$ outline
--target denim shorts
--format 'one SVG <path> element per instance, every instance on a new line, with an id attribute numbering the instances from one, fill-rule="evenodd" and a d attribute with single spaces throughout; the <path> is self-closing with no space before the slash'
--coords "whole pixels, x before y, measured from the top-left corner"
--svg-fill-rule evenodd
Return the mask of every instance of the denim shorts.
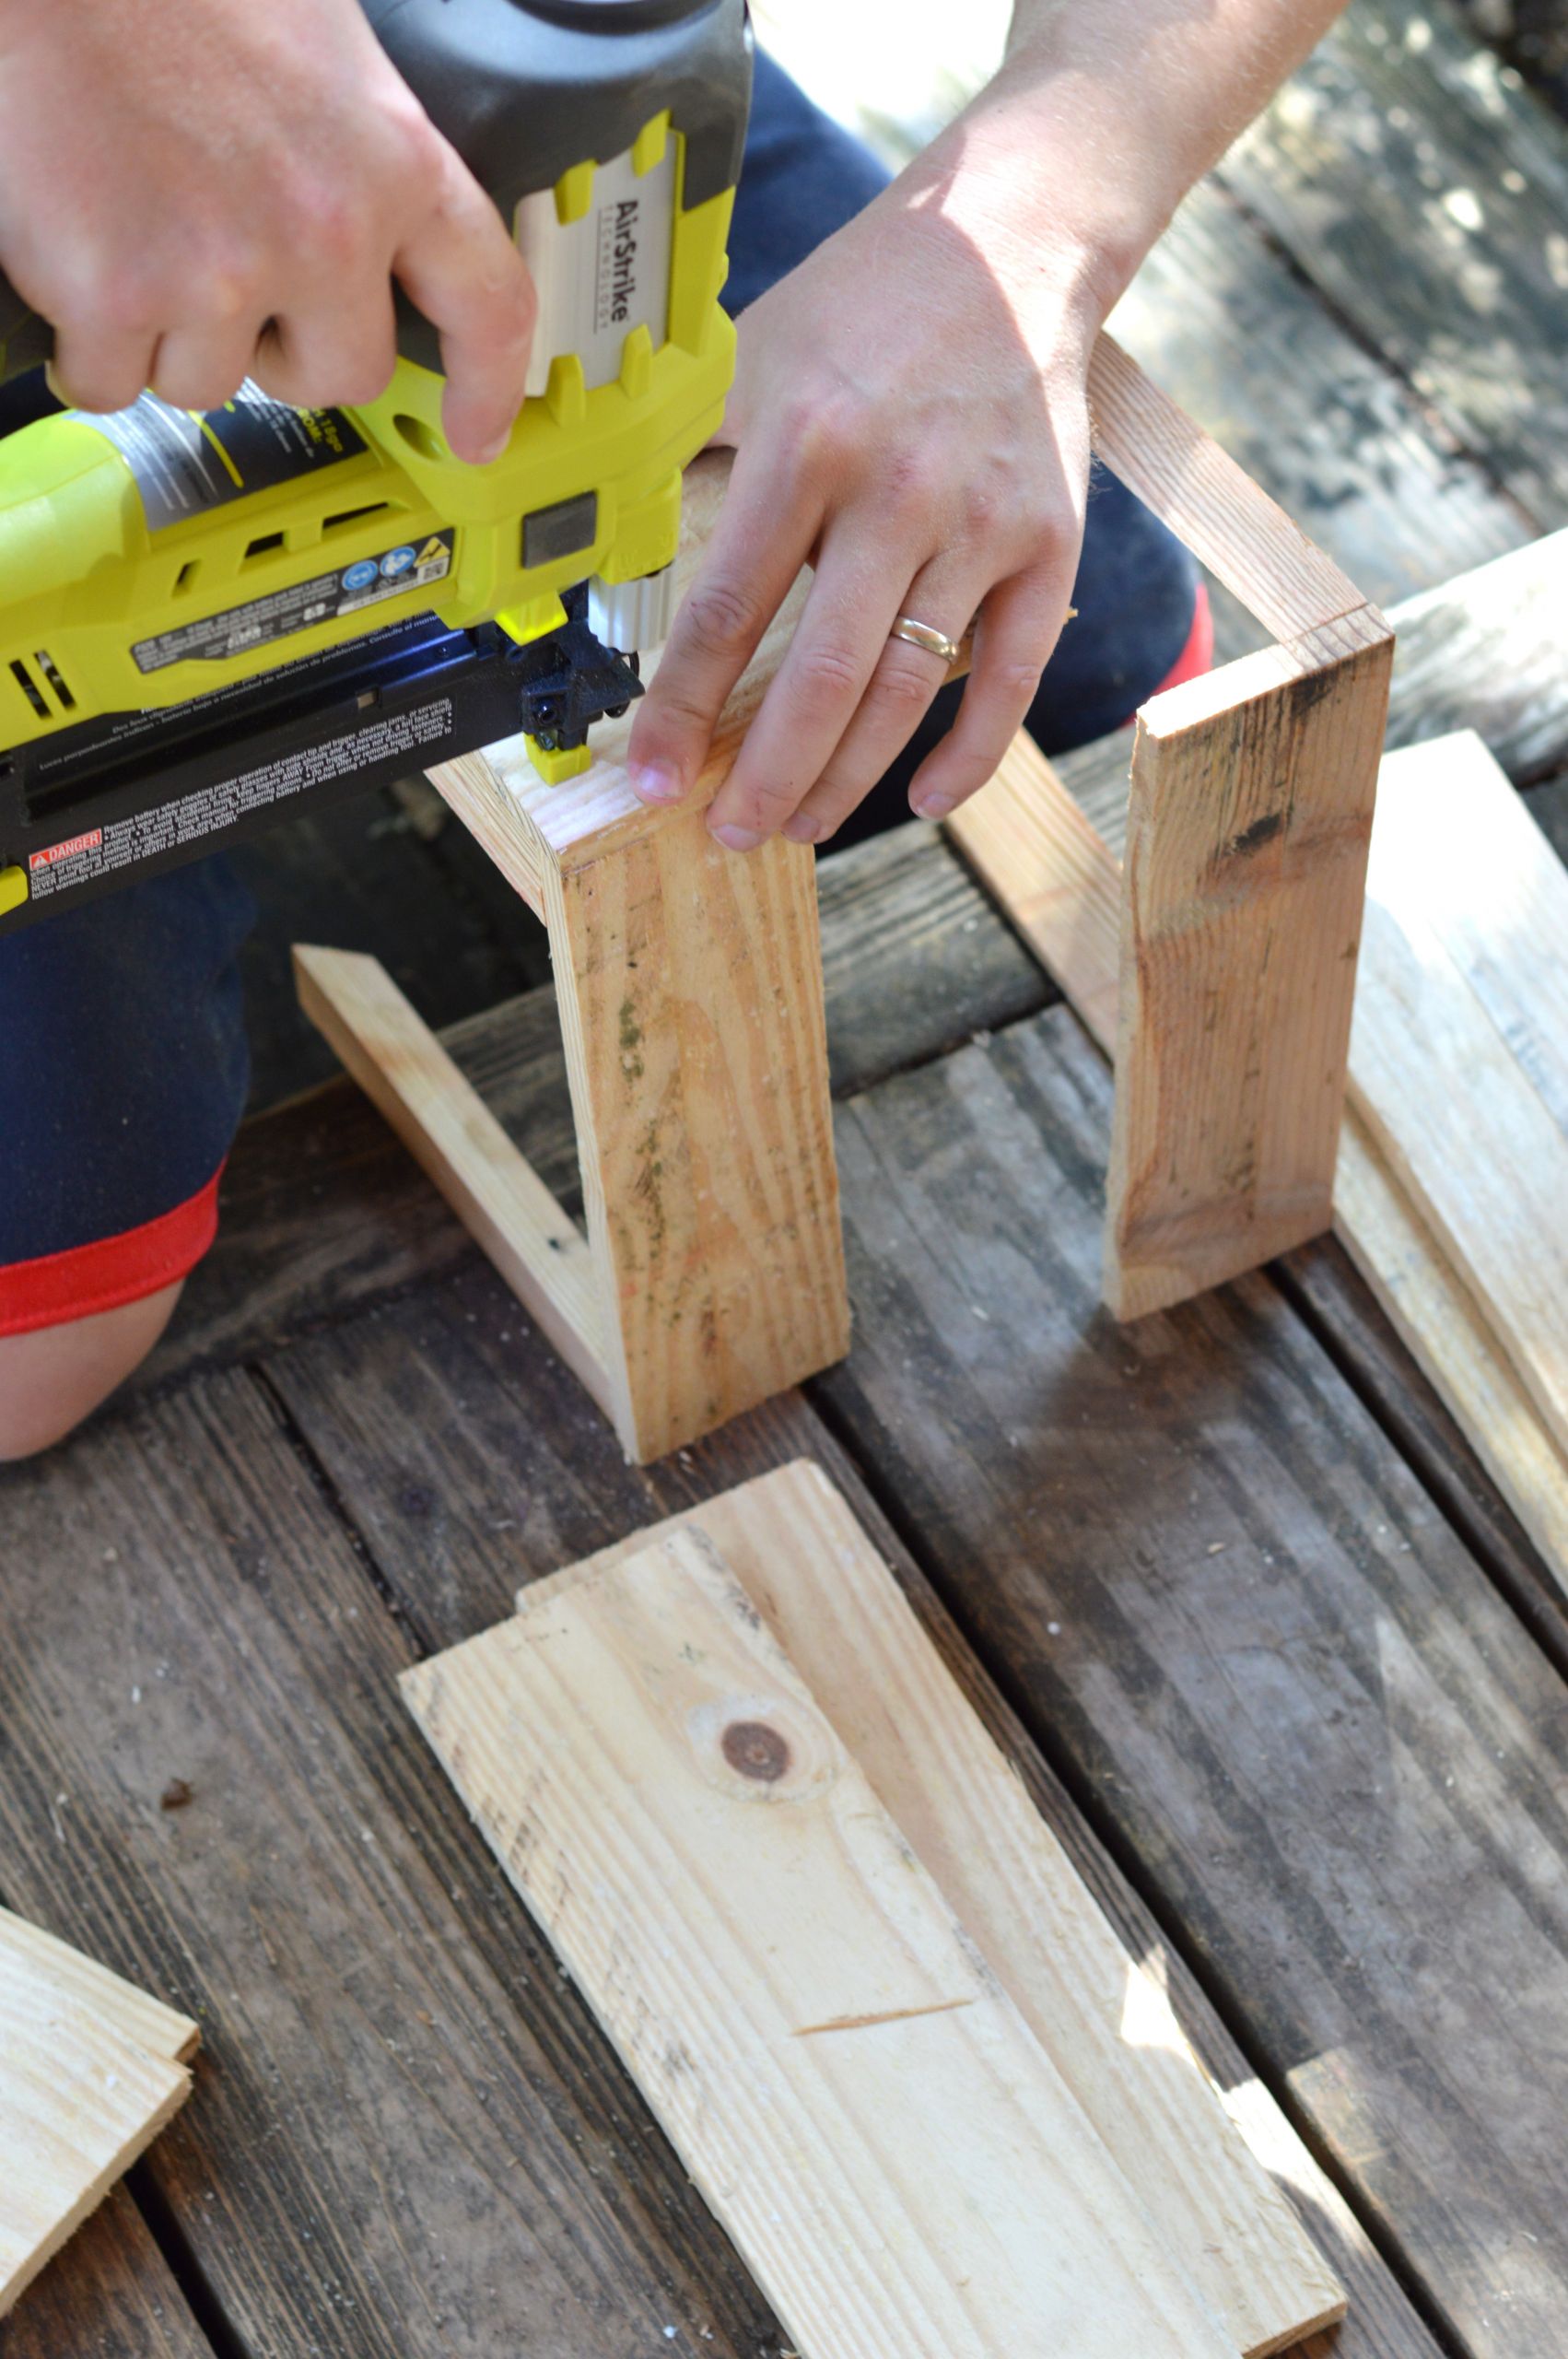
<path id="1" fill-rule="evenodd" d="M 0 1335 L 41 1328 L 133 1301 L 186 1275 L 216 1233 L 217 1181 L 245 1104 L 249 1072 L 237 957 L 253 916 L 249 896 L 221 856 L 139 883 L 0 941 Z M 1075 602 L 1081 612 L 1045 676 L 1030 723 L 1047 751 L 1087 741 L 1117 726 L 1157 687 L 1206 661 L 1197 574 L 1186 553 L 1114 478 L 1096 469 Z M 742 310 L 861 208 L 885 182 L 883 170 L 853 138 L 821 113 L 771 60 L 762 57 L 731 242 L 731 308 Z M 845 838 L 906 817 L 907 760 L 843 833 Z M 917 752 L 951 719 L 951 697 L 936 711 Z"/>

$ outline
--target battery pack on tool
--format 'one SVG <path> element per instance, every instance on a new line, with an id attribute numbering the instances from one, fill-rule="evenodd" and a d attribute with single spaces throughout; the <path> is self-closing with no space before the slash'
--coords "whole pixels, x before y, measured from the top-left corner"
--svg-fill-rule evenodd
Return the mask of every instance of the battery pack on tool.
<path id="1" fill-rule="evenodd" d="M 547 781 L 587 764 L 589 730 L 639 694 L 638 655 L 667 629 L 683 469 L 719 426 L 732 369 L 732 331 L 718 301 L 750 87 L 744 0 L 364 0 L 372 26 L 412 88 L 512 225 L 541 299 L 527 396 L 502 456 L 483 468 L 458 462 L 443 440 L 437 335 L 411 307 L 400 304 L 399 360 L 387 393 L 355 410 L 293 411 L 248 386 L 219 412 L 177 411 L 150 394 L 113 417 L 62 410 L 41 395 L 29 420 L 0 437 L 0 932 L 208 850 L 312 794 L 361 790 L 522 731 Z M 0 380 L 8 389 L 48 353 L 49 332 L 0 284 Z"/>

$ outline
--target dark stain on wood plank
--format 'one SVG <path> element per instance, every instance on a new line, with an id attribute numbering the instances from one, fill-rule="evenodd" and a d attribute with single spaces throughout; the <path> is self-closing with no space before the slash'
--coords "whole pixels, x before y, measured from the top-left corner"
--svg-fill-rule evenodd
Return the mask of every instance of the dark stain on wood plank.
<path id="1" fill-rule="evenodd" d="M 297 1430 L 363 1534 L 387 1593 L 426 1649 L 453 1643 L 504 1614 L 519 1585 L 736 1482 L 802 1455 L 814 1456 L 841 1486 L 904 1583 L 939 1647 L 1135 1955 L 1160 1959 L 1178 2014 L 1220 2086 L 1232 2089 L 1253 2075 L 1185 1965 L 1085 1825 L 963 1641 L 848 1461 L 798 1395 L 788 1395 L 652 1469 L 622 1465 L 602 1421 L 557 1369 L 492 1273 L 475 1269 L 279 1353 L 264 1364 Z M 1352 2294 L 1350 2325 L 1303 2348 L 1316 2359 L 1434 2359 L 1436 2346 L 1338 2196 L 1316 2177 L 1292 2190 Z M 504 1937 L 487 1914 L 471 1929 L 481 1943 Z"/>
<path id="2" fill-rule="evenodd" d="M 1276 1289 L 1262 1278 L 1123 1332 L 1098 1305 L 1102 1182 L 1111 1077 L 1069 1017 L 1055 1014 L 855 1101 L 838 1121 L 857 1335 L 850 1360 L 813 1387 L 919 1543 L 947 1601 L 1059 1765 L 1195 1943 L 1215 1989 L 1465 2348 L 1488 2359 L 1558 2359 L 1568 2341 L 1568 1692 Z"/>

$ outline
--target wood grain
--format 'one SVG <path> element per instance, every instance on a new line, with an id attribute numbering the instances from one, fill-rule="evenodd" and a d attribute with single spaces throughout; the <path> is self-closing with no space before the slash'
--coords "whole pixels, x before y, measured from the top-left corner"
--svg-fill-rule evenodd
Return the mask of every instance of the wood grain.
<path id="1" fill-rule="evenodd" d="M 472 1248 L 394 1137 L 357 1089 L 342 1081 L 244 1127 L 225 1176 L 218 1240 L 188 1283 L 178 1321 L 133 1387 L 143 1390 L 183 1370 L 225 1362 L 454 1266 Z M 903 1063 L 942 1053 L 980 1029 L 1036 1011 L 1055 995 L 1052 986 L 934 829 L 920 824 L 818 862 L 824 974 L 834 1088 L 848 1094 Z M 580 1177 L 554 989 L 525 995 L 449 1028 L 441 1039 L 459 1067 L 568 1212 L 580 1206 Z"/>
<path id="2" fill-rule="evenodd" d="M 517 1617 L 406 1675 L 404 1695 L 492 1846 L 581 1988 L 807 2359 L 843 2354 L 1038 2353 L 1223 2354 L 1232 2347 L 1170 2263 L 1066 2086 L 975 1954 L 854 1762 L 709 1543 L 680 1529 L 611 1568 L 529 1593 Z"/>
<path id="3" fill-rule="evenodd" d="M 1088 383 L 1095 451 L 1277 640 L 1293 640 L 1362 608 L 1366 598 L 1255 481 L 1140 370 L 1110 335 L 1100 334 L 1092 356 Z"/>
<path id="4" fill-rule="evenodd" d="M 567 1590 L 633 1557 L 678 1529 L 696 1531 L 717 1549 L 1006 1989 L 1176 2260 L 1243 2353 L 1281 2352 L 1343 2316 L 1345 2299 L 1321 2256 L 1226 2114 L 1183 2036 L 1163 1983 L 1131 1959 L 931 1643 L 845 1499 L 813 1461 L 800 1461 L 691 1508 L 518 1595 L 521 1612 L 547 1587 Z"/>
<path id="5" fill-rule="evenodd" d="M 1137 1318 L 1257 1265 L 1328 1227 L 1345 1082 L 1360 918 L 1393 650 L 1381 616 L 1365 609 L 1282 649 L 1256 656 L 1153 699 L 1141 713 L 1133 757 L 1121 935 L 1117 1109 L 1106 1191 L 1106 1299 L 1120 1319 Z"/>
<path id="6" fill-rule="evenodd" d="M 1359 998 L 1353 1052 L 1357 1108 L 1388 1169 L 1437 1237 L 1455 1272 L 1462 1277 L 1560 1449 L 1568 1450 L 1568 1262 L 1562 1242 L 1562 1209 L 1568 1201 L 1568 1141 L 1425 919 L 1417 881 L 1408 888 L 1390 865 L 1375 873 L 1363 934 L 1364 978 Z"/>
<path id="7" fill-rule="evenodd" d="M 1456 1419 L 1558 1583 L 1568 1594 L 1568 1459 L 1553 1439 L 1504 1347 L 1454 1266 L 1440 1238 L 1396 1180 L 1352 1106 L 1347 1112 L 1336 1180 L 1335 1227 L 1373 1294 Z"/>
<path id="8" fill-rule="evenodd" d="M 1568 876 L 1478 738 L 1443 741 L 1384 758 L 1386 873 L 1395 898 L 1439 913 L 1478 1002 L 1498 1031 L 1497 1042 L 1480 1041 L 1483 1072 L 1508 1042 L 1562 1119 L 1568 1116 Z M 1489 1328 L 1472 1288 L 1428 1215 L 1393 1177 L 1363 1104 L 1352 1054 L 1347 1109 L 1334 1174 L 1333 1224 L 1398 1332 L 1464 1429 L 1554 1579 L 1568 1582 L 1568 1464 L 1504 1346 Z M 949 825 L 1109 1055 L 1117 1004 L 1110 913 L 1117 889 L 1117 863 L 1061 780 L 1036 760 L 1008 769 Z M 1398 1106 L 1425 1087 L 1430 1046 L 1421 1023 L 1371 984 L 1385 1050 L 1378 1084 Z M 1449 1144 L 1451 1177 L 1480 1159 L 1493 1171 L 1488 1141 L 1462 1104 Z M 1538 1146 L 1555 1156 L 1539 1121 L 1523 1110 Z M 1503 1191 L 1512 1215 L 1511 1181 L 1483 1176 L 1479 1185 Z M 1441 1104 L 1426 1106 L 1432 1121 L 1445 1119 Z"/>
<path id="9" fill-rule="evenodd" d="M 603 1355 L 615 1424 L 627 1454 L 641 1461 L 662 1455 L 842 1356 L 849 1340 L 833 1144 L 813 861 L 809 849 L 776 839 L 744 860 L 713 841 L 698 811 L 686 811 L 568 871 L 548 864 L 544 880 L 567 1068 L 575 1117 L 588 1233 L 607 1306 Z"/>
<path id="10" fill-rule="evenodd" d="M 1114 1052 L 1120 992 L 1121 874 L 1101 838 L 1053 767 L 1023 731 L 1017 733 L 989 786 L 959 808 L 946 823 L 948 833 L 1066 994 L 1096 1041 L 1109 1054 Z"/>
<path id="11" fill-rule="evenodd" d="M 197 2025 L 7 1910 L 0 1909 L 0 2150 L 6 2166 L 0 2177 L 0 2316 L 88 2216 L 189 2095 L 192 2078 L 183 2061 L 200 2039 Z"/>
<path id="12" fill-rule="evenodd" d="M 1560 1244 L 1568 1177 L 1568 874 L 1479 739 L 1461 735 L 1389 757 L 1385 765 L 1369 887 L 1367 969 L 1359 994 L 1352 1064 L 1357 1125 L 1340 1162 L 1340 1222 L 1351 1250 L 1560 1579 L 1568 1579 L 1568 1328 L 1562 1308 L 1568 1270 Z"/>
<path id="13" fill-rule="evenodd" d="M 374 957 L 298 944 L 293 955 L 299 997 L 304 1010 L 497 1267 L 556 1351 L 602 1407 L 609 1408 L 613 1395 L 603 1366 L 605 1310 L 588 1245 L 552 1193 Z"/>

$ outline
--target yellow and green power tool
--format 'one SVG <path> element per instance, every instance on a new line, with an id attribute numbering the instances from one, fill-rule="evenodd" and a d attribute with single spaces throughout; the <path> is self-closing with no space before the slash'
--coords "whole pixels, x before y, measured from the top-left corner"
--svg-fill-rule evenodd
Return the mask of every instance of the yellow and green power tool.
<path id="1" fill-rule="evenodd" d="M 541 776 L 553 782 L 587 765 L 589 727 L 638 695 L 638 653 L 665 635 L 684 468 L 719 425 L 731 374 L 733 334 L 719 301 L 751 84 L 745 0 L 362 0 L 382 46 L 514 229 L 540 292 L 528 395 L 503 456 L 481 468 L 459 463 L 443 442 L 436 333 L 404 304 L 393 383 L 377 402 L 353 410 L 294 411 L 248 387 L 220 412 L 186 414 L 149 394 L 112 417 L 60 409 L 42 388 L 50 333 L 0 281 L 0 396 L 20 418 L 0 443 L 0 931 L 209 851 L 307 793 L 365 789 L 523 730 Z"/>

